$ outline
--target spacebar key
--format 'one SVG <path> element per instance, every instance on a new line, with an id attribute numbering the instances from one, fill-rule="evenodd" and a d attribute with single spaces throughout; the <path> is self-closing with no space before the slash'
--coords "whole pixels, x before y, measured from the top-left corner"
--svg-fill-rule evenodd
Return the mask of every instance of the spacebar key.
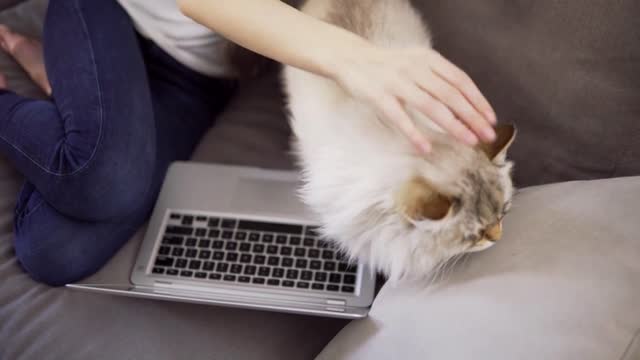
<path id="1" fill-rule="evenodd" d="M 184 235 L 192 235 L 193 231 L 193 228 L 188 227 L 174 226 L 167 226 L 165 231 L 167 234 Z"/>

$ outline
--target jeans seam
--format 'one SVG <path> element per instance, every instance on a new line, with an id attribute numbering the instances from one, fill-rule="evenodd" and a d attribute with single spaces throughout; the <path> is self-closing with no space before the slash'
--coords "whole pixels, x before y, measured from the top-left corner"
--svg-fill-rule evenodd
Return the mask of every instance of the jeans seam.
<path id="1" fill-rule="evenodd" d="M 90 165 L 96 154 L 101 143 L 104 121 L 104 112 L 101 86 L 98 74 L 96 61 L 92 43 L 90 39 L 89 33 L 85 19 L 83 17 L 79 8 L 79 2 L 76 0 L 74 3 L 74 8 L 82 24 L 83 31 L 87 39 L 89 46 L 89 54 L 94 71 L 98 91 L 99 119 L 99 123 L 98 134 L 94 148 L 91 154 L 85 163 L 75 170 L 69 173 L 64 173 L 52 171 L 48 169 L 24 151 L 11 142 L 7 140 L 4 136 L 0 135 L 0 139 L 11 146 L 11 147 L 24 156 L 40 169 L 50 175 L 61 177 L 73 176 L 87 169 Z M 14 117 L 12 113 L 10 117 Z M 15 112 L 15 108 L 12 112 Z"/>

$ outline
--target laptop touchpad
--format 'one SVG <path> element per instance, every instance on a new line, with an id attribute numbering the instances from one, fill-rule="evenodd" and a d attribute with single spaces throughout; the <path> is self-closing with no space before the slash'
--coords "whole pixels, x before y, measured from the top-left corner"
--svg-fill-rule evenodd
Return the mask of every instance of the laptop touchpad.
<path id="1" fill-rule="evenodd" d="M 299 198 L 296 192 L 299 184 L 296 182 L 249 178 L 240 178 L 236 186 L 232 202 L 234 210 L 241 213 L 254 214 L 258 215 L 263 214 L 283 215 L 299 217 L 304 217 L 308 210 Z"/>

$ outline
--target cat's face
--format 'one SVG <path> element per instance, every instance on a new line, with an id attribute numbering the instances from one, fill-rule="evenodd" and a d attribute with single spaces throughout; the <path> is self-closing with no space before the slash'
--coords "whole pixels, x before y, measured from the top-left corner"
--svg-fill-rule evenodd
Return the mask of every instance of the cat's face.
<path id="1" fill-rule="evenodd" d="M 497 128 L 497 139 L 494 143 L 478 147 L 470 161 L 460 169 L 457 179 L 449 184 L 434 184 L 431 180 L 418 175 L 403 185 L 397 196 L 399 211 L 416 232 L 422 232 L 424 236 L 429 238 L 432 245 L 431 255 L 438 255 L 441 261 L 461 253 L 481 251 L 490 247 L 501 238 L 502 230 L 502 219 L 510 208 L 513 188 L 510 172 L 512 164 L 506 161 L 506 153 L 515 138 L 516 130 L 512 125 L 502 125 Z"/>

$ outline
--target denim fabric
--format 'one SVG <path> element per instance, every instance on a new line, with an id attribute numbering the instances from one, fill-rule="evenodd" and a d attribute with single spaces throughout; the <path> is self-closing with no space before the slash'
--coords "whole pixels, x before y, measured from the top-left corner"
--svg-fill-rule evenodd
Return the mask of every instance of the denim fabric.
<path id="1" fill-rule="evenodd" d="M 47 73 L 53 89 L 51 101 L 28 99 L 6 90 L 0 91 L 0 150 L 27 179 L 18 200 L 15 225 L 15 250 L 20 263 L 34 279 L 53 285 L 60 285 L 78 280 L 95 272 L 113 255 L 146 220 L 152 208 L 170 161 L 188 159 L 201 136 L 226 103 L 233 89 L 232 81 L 209 78 L 184 67 L 151 42 L 137 35 L 127 14 L 114 0 L 51 0 L 48 8 L 43 39 Z"/>

